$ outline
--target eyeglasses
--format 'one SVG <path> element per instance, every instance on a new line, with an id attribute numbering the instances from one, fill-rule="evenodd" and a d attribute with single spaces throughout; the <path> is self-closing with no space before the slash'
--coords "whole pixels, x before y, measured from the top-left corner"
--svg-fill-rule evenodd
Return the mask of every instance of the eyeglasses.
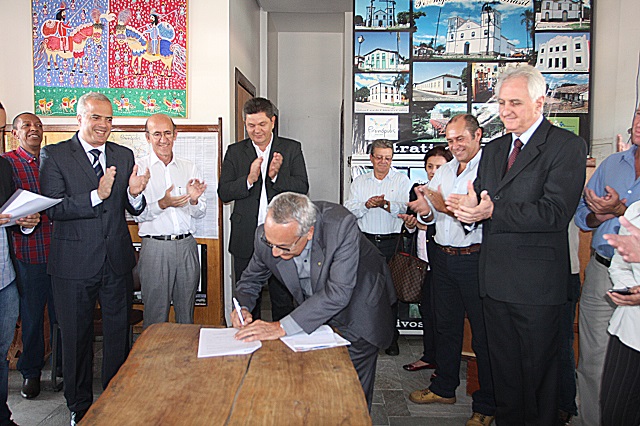
<path id="1" fill-rule="evenodd" d="M 173 138 L 171 137 L 175 134 L 174 133 L 173 131 L 167 131 L 169 130 L 162 132 L 157 132 L 151 133 L 147 132 L 155 141 L 160 140 L 163 136 L 168 139 Z"/>
<path id="2" fill-rule="evenodd" d="M 272 249 L 276 248 L 286 253 L 290 253 L 291 251 L 296 245 L 303 235 L 299 236 L 289 247 L 286 247 L 278 245 L 273 244 L 267 240 L 265 236 L 264 231 L 259 239 L 267 246 Z"/>
<path id="3" fill-rule="evenodd" d="M 387 162 L 391 162 L 393 157 L 391 156 L 373 155 L 372 154 L 373 159 L 379 162 L 383 161 L 383 160 Z"/>

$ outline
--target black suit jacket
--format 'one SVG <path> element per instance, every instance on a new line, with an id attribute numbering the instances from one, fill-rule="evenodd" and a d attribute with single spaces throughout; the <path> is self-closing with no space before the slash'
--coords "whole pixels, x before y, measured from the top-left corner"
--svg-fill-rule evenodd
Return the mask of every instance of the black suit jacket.
<path id="1" fill-rule="evenodd" d="M 390 344 L 395 330 L 391 307 L 396 298 L 389 270 L 384 258 L 374 245 L 365 238 L 358 228 L 357 219 L 343 206 L 327 202 L 314 202 L 318 209 L 310 255 L 312 296 L 305 300 L 301 288 L 294 259 L 286 260 L 272 256 L 272 250 L 259 239 L 263 226 L 258 227 L 255 234 L 254 253 L 237 286 L 236 295 L 241 305 L 252 309 L 264 283 L 272 273 L 287 287 L 299 306 L 291 313 L 291 317 L 308 333 L 325 323 L 335 327 L 348 339 L 361 338 L 380 348 L 386 348 Z"/>
<path id="2" fill-rule="evenodd" d="M 480 257 L 480 294 L 504 302 L 534 305 L 552 305 L 565 303 L 567 299 L 567 277 L 569 273 L 569 261 L 567 227 L 575 212 L 585 182 L 586 146 L 584 140 L 572 133 L 551 125 L 545 118 L 520 153 L 511 169 L 504 175 L 513 135 L 509 134 L 492 141 L 485 146 L 474 185 L 476 193 L 487 190 L 494 203 L 494 210 L 491 218 L 483 222 L 483 239 Z"/>
<path id="3" fill-rule="evenodd" d="M 116 175 L 110 196 L 97 206 L 92 207 L 90 193 L 98 187 L 98 179 L 76 133 L 71 139 L 60 143 L 43 147 L 41 151 L 40 178 L 41 191 L 43 195 L 54 198 L 63 198 L 62 202 L 46 211 L 53 222 L 53 229 L 48 266 L 48 273 L 55 277 L 71 279 L 85 279 L 95 276 L 106 261 L 119 276 L 130 272 L 135 265 L 134 251 L 125 218 L 125 209 L 133 215 L 140 215 L 146 205 L 144 198 L 140 209 L 136 210 L 129 204 L 127 192 L 128 181 L 134 167 L 134 156 L 130 149 L 111 142 L 106 143 L 105 152 L 106 166 L 116 166 Z"/>
<path id="4" fill-rule="evenodd" d="M 254 147 L 250 139 L 246 139 L 229 146 L 222 165 L 218 189 L 218 195 L 224 203 L 235 201 L 234 209 L 231 218 L 231 229 L 229 249 L 230 253 L 241 258 L 250 258 L 253 251 L 252 241 L 257 224 L 261 190 L 263 184 L 261 176 L 250 189 L 247 189 L 247 177 L 249 173 L 251 164 L 257 157 Z M 274 135 L 270 152 L 269 165 L 275 152 L 279 152 L 284 158 L 275 183 L 267 178 L 266 187 L 268 203 L 276 194 L 289 191 L 306 194 L 309 186 L 305 163 L 300 142 Z"/>

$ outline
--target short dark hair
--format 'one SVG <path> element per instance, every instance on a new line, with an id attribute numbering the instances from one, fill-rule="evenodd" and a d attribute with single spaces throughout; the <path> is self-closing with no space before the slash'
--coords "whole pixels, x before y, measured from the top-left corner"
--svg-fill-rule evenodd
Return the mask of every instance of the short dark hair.
<path id="1" fill-rule="evenodd" d="M 2 103 L 0 101 L 0 110 L 4 110 L 5 109 Z"/>
<path id="2" fill-rule="evenodd" d="M 439 145 L 430 149 L 425 155 L 424 159 L 423 159 L 425 166 L 429 158 L 437 156 L 441 156 L 447 160 L 447 162 L 451 161 L 453 157 L 452 153 L 443 145 Z"/>
<path id="3" fill-rule="evenodd" d="M 250 99 L 244 104 L 242 114 L 245 120 L 247 115 L 256 114 L 262 112 L 264 112 L 269 119 L 275 116 L 275 107 L 271 101 L 265 98 L 257 97 Z"/>
<path id="4" fill-rule="evenodd" d="M 18 121 L 23 115 L 32 115 L 36 117 L 37 117 L 37 115 L 31 112 L 25 111 L 27 112 L 23 112 L 15 116 L 15 117 L 12 122 L 12 129 L 16 129 Z"/>
<path id="5" fill-rule="evenodd" d="M 451 119 L 447 124 L 445 128 L 449 126 L 449 124 L 456 122 L 459 120 L 465 120 L 465 127 L 469 132 L 472 137 L 478 129 L 482 129 L 476 117 L 470 114 L 459 114 L 451 118 Z"/>
<path id="6" fill-rule="evenodd" d="M 370 154 L 373 155 L 374 151 L 376 148 L 387 149 L 392 149 L 393 152 L 393 142 L 390 141 L 386 139 L 378 139 L 373 141 L 370 147 Z"/>

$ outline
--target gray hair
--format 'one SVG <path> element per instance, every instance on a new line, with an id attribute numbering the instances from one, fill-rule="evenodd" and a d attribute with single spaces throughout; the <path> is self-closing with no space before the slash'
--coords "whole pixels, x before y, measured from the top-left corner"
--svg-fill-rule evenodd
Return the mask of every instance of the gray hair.
<path id="1" fill-rule="evenodd" d="M 517 67 L 507 67 L 500 75 L 496 87 L 496 92 L 500 97 L 500 92 L 502 85 L 505 81 L 517 78 L 525 78 L 527 81 L 527 85 L 530 98 L 534 102 L 541 97 L 545 96 L 546 92 L 546 83 L 544 78 L 540 71 L 530 65 L 525 65 Z"/>
<path id="2" fill-rule="evenodd" d="M 372 142 L 370 149 L 370 153 L 372 156 L 376 148 L 385 149 L 392 149 L 393 152 L 393 144 L 394 143 L 389 140 L 385 139 L 377 139 Z"/>
<path id="3" fill-rule="evenodd" d="M 317 208 L 306 195 L 290 192 L 285 192 L 277 195 L 272 199 L 267 208 L 267 212 L 271 212 L 271 219 L 277 224 L 284 225 L 294 221 L 298 223 L 298 237 L 306 234 L 315 224 L 316 220 Z"/>
<path id="4" fill-rule="evenodd" d="M 77 115 L 84 115 L 87 111 L 87 103 L 91 100 L 102 102 L 107 102 L 111 105 L 111 101 L 104 94 L 97 92 L 88 92 L 81 96 L 78 101 L 77 110 Z"/>

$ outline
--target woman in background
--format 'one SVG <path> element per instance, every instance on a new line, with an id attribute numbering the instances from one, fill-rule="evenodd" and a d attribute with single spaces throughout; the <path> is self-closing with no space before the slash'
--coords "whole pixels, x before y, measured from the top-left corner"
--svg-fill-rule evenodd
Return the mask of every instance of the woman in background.
<path id="1" fill-rule="evenodd" d="M 408 371 L 418 371 L 424 369 L 435 369 L 435 328 L 433 310 L 431 299 L 431 275 L 428 271 L 423 284 L 420 307 L 423 327 L 423 357 L 409 364 L 403 365 L 404 369 Z M 427 225 L 417 222 L 416 213 L 408 208 L 407 216 L 403 217 L 405 232 L 414 233 L 418 229 L 417 236 L 413 234 L 415 253 L 411 253 L 428 262 L 428 246 L 435 233 L 435 225 Z M 437 169 L 453 158 L 451 152 L 447 150 L 445 146 L 436 146 L 428 151 L 423 159 L 429 182 L 432 179 Z M 415 183 L 410 192 L 410 201 L 416 200 L 415 187 L 422 183 Z"/>

